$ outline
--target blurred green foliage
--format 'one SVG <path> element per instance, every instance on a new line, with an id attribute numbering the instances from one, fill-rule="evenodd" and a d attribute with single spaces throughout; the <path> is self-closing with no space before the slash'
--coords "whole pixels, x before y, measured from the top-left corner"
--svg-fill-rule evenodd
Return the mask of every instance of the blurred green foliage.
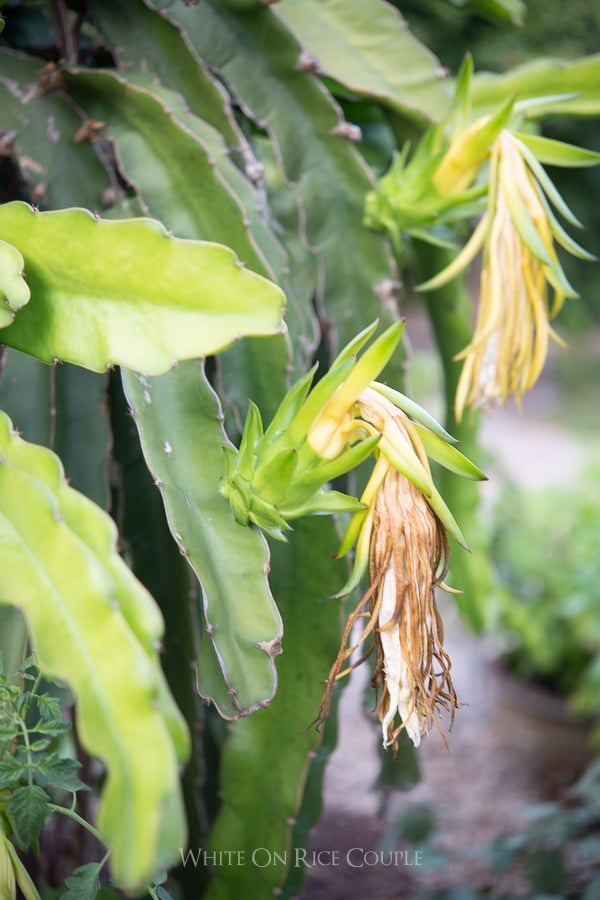
<path id="1" fill-rule="evenodd" d="M 518 897 L 530 900 L 595 900 L 600 894 L 600 867 L 598 862 L 600 854 L 600 765 L 595 761 L 575 784 L 559 800 L 531 805 L 526 808 L 516 829 L 500 835 L 487 844 L 462 850 L 456 855 L 446 854 L 436 847 L 437 836 L 434 829 L 427 837 L 426 859 L 438 866 L 477 861 L 477 886 L 461 885 L 420 895 L 423 900 L 482 900 L 489 897 L 499 900 L 514 900 Z M 510 894 L 505 887 L 511 885 Z"/>
<path id="2" fill-rule="evenodd" d="M 491 550 L 500 581 L 494 628 L 506 651 L 506 658 L 512 670 L 522 678 L 542 683 L 571 698 L 575 710 L 600 722 L 600 619 L 597 612 L 600 599 L 600 556 L 597 551 L 600 535 L 600 475 L 597 465 L 582 476 L 579 488 L 552 488 L 534 493 L 513 487 L 505 492 L 496 507 L 496 518 Z"/>
<path id="3" fill-rule="evenodd" d="M 487 15 L 474 4 L 453 3 L 448 0 L 395 0 L 395 4 L 409 23 L 412 32 L 425 43 L 453 73 L 457 70 L 467 49 L 472 53 L 477 70 L 504 71 L 537 56 L 553 56 L 568 59 L 598 52 L 600 31 L 600 7 L 595 0 L 570 0 L 569 4 L 560 0 L 527 0 L 525 15 L 521 24 Z"/>

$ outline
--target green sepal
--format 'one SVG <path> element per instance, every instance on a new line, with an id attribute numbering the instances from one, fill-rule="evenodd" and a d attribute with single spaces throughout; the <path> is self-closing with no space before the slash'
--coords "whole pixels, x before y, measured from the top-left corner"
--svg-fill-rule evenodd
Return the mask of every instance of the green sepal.
<path id="1" fill-rule="evenodd" d="M 289 524 L 274 506 L 272 503 L 265 501 L 259 496 L 252 493 L 251 504 L 249 511 L 249 517 L 252 522 L 270 535 L 273 527 L 279 534 L 293 530 Z M 279 537 L 279 541 L 285 538 Z"/>
<path id="2" fill-rule="evenodd" d="M 535 225 L 530 216 L 520 195 L 511 181 L 506 183 L 506 197 L 511 217 L 516 229 L 524 243 L 535 257 L 546 267 L 546 276 L 557 292 L 566 297 L 577 298 L 578 294 L 570 284 L 557 258 L 551 258 Z"/>
<path id="3" fill-rule="evenodd" d="M 581 228 L 582 224 L 569 207 L 538 160 L 525 143 L 519 141 L 519 147 L 523 157 L 537 180 L 540 187 L 557 210 L 566 220 L 576 227 Z"/>
<path id="4" fill-rule="evenodd" d="M 372 532 L 373 516 L 372 510 L 366 510 L 361 523 L 361 527 L 356 539 L 356 550 L 353 565 L 348 579 L 339 591 L 334 594 L 332 599 L 340 599 L 350 594 L 354 591 L 359 588 L 361 582 L 368 572 L 369 565 L 370 545 Z M 360 512 L 354 515 L 357 519 L 361 514 Z M 338 557 L 341 555 L 338 550 Z"/>
<path id="5" fill-rule="evenodd" d="M 594 262 L 598 260 L 598 257 L 588 251 L 576 242 L 564 229 L 557 219 L 550 205 L 545 196 L 541 197 L 542 202 L 551 227 L 552 233 L 558 243 L 568 252 L 572 255 L 585 261 Z"/>
<path id="6" fill-rule="evenodd" d="M 360 393 L 382 370 L 390 360 L 404 331 L 405 323 L 403 319 L 389 327 L 365 352 L 356 362 L 354 356 L 375 331 L 377 323 L 373 323 L 357 335 L 341 352 L 326 375 L 320 380 L 311 393 L 290 428 L 290 440 L 299 442 L 303 439 L 319 412 L 330 398 L 333 406 L 332 415 L 336 414 L 334 410 L 337 405 L 350 407 Z M 343 387 L 337 404 L 333 399 L 333 395 L 343 381 Z"/>
<path id="7" fill-rule="evenodd" d="M 456 251 L 459 246 L 455 240 L 448 237 L 444 237 L 433 230 L 434 226 L 430 229 L 415 227 L 410 230 L 411 237 L 429 244 L 435 247 Z"/>
<path id="8" fill-rule="evenodd" d="M 547 249 L 514 183 L 507 181 L 505 185 L 506 198 L 511 218 L 519 235 L 532 254 L 543 264 L 547 266 L 552 266 L 552 262 Z"/>
<path id="9" fill-rule="evenodd" d="M 374 334 L 377 329 L 379 322 L 377 319 L 361 331 L 342 349 L 335 359 L 332 365 L 336 366 L 347 360 L 355 357 L 362 348 L 370 339 Z"/>
<path id="10" fill-rule="evenodd" d="M 6 241 L 0 240 L 0 303 L 0 328 L 12 324 L 16 312 L 30 300 L 30 289 L 23 277 L 24 263 L 23 257 L 18 249 Z"/>
<path id="11" fill-rule="evenodd" d="M 552 266 L 547 269 L 546 276 L 549 282 L 560 297 L 560 305 L 555 312 L 559 310 L 565 297 L 573 299 L 578 299 L 580 295 L 571 285 L 557 259 Z"/>
<path id="12" fill-rule="evenodd" d="M 434 486 L 430 496 L 426 498 L 429 505 L 438 517 L 448 532 L 465 550 L 469 551 L 470 549 L 460 528 L 454 517 L 437 489 Z"/>
<path id="13" fill-rule="evenodd" d="M 239 449 L 229 445 L 224 445 L 222 449 L 223 449 L 225 473 L 225 481 L 230 481 L 237 475 L 239 466 Z"/>
<path id="14" fill-rule="evenodd" d="M 313 389 L 290 425 L 288 432 L 289 443 L 293 445 L 299 445 L 305 438 L 309 428 L 319 411 L 326 401 L 345 380 L 354 365 L 353 359 L 346 359 L 338 366 L 333 365 Z"/>
<path id="15" fill-rule="evenodd" d="M 348 579 L 344 584 L 331 598 L 333 600 L 339 600 L 348 596 L 360 587 L 361 582 L 366 575 L 367 571 L 367 566 L 358 565 L 356 559 Z"/>
<path id="16" fill-rule="evenodd" d="M 561 167 L 583 167 L 596 165 L 600 163 L 600 153 L 564 142 L 542 136 L 520 132 L 513 132 L 513 136 L 526 146 L 540 163 Z"/>
<path id="17" fill-rule="evenodd" d="M 411 452 L 410 457 L 404 454 L 398 450 L 395 444 L 384 439 L 381 446 L 381 451 L 387 458 L 392 466 L 410 481 L 424 494 L 425 498 L 429 501 L 431 497 L 433 488 L 433 482 L 430 474 L 421 463 L 418 459 L 415 454 Z"/>
<path id="18" fill-rule="evenodd" d="M 515 97 L 509 97 L 491 117 L 487 123 L 475 134 L 469 144 L 469 151 L 473 146 L 476 150 L 478 155 L 485 157 L 498 136 L 510 120 L 514 111 Z"/>
<path id="19" fill-rule="evenodd" d="M 273 540 L 275 540 L 281 543 L 288 543 L 288 538 L 284 530 L 292 530 L 290 526 L 286 524 L 286 529 L 281 528 L 274 525 L 270 525 L 265 522 L 259 526 L 262 532 Z"/>
<path id="20" fill-rule="evenodd" d="M 406 395 L 384 384 L 374 381 L 370 386 L 413 419 L 419 422 L 445 442 L 456 443 L 456 439 L 451 435 L 438 423 L 436 419 L 421 406 Z"/>
<path id="21" fill-rule="evenodd" d="M 416 290 L 423 292 L 437 290 L 455 279 L 472 261 L 482 248 L 488 228 L 488 216 L 486 212 L 478 222 L 467 242 L 454 259 L 437 274 L 416 286 Z"/>
<path id="22" fill-rule="evenodd" d="M 353 516 L 342 538 L 342 540 L 336 554 L 336 558 L 341 558 L 347 554 L 354 546 L 358 538 L 368 513 L 368 508 L 356 512 Z"/>
<path id="23" fill-rule="evenodd" d="M 346 450 L 336 458 L 319 464 L 316 468 L 298 477 L 292 486 L 291 496 L 302 494 L 315 490 L 322 485 L 335 479 L 355 468 L 372 454 L 381 438 L 380 434 L 374 434 L 358 442 Z"/>
<path id="24" fill-rule="evenodd" d="M 578 93 L 574 92 L 572 93 L 559 93 L 542 96 L 527 97 L 515 103 L 515 113 L 527 115 L 533 111 L 540 111 L 539 116 L 550 114 L 548 109 L 556 104 L 569 104 L 570 102 L 578 99 Z"/>
<path id="25" fill-rule="evenodd" d="M 473 463 L 459 451 L 437 435 L 415 423 L 414 426 L 417 431 L 428 456 L 449 470 L 469 479 L 478 481 L 487 480 L 487 476 Z"/>
<path id="26" fill-rule="evenodd" d="M 250 401 L 247 414 L 242 438 L 240 444 L 237 468 L 241 476 L 249 481 L 253 478 L 255 460 L 256 446 L 263 433 L 262 421 L 260 412 L 256 404 Z"/>
<path id="27" fill-rule="evenodd" d="M 354 497 L 332 490 L 323 490 L 315 494 L 312 499 L 301 505 L 289 508 L 282 508 L 281 513 L 290 518 L 294 518 L 307 515 L 342 513 L 354 513 L 367 507 Z"/>
<path id="28" fill-rule="evenodd" d="M 402 336 L 405 326 L 405 320 L 401 320 L 390 327 L 378 338 L 372 344 L 357 361 L 346 379 L 339 398 L 340 412 L 342 406 L 351 405 L 347 403 L 348 398 L 355 401 L 363 390 L 378 376 L 390 360 Z M 332 399 L 332 415 L 335 415 L 334 409 L 338 404 Z"/>
<path id="29" fill-rule="evenodd" d="M 224 479 L 219 488 L 219 492 L 229 503 L 235 519 L 238 524 L 246 526 L 250 523 L 251 492 L 250 487 L 244 480 L 234 475 L 231 479 L 228 478 Z"/>
<path id="30" fill-rule="evenodd" d="M 407 166 L 404 155 L 398 155 L 388 172 L 379 180 L 375 189 L 367 194 L 365 201 L 365 226 L 386 231 L 390 236 L 398 252 L 402 253 L 404 249 L 402 233 L 418 236 L 427 228 L 434 228 L 480 214 L 486 193 L 486 184 L 476 184 L 469 188 L 449 194 L 440 193 L 434 186 L 434 176 L 443 159 L 443 153 L 434 146 L 443 132 L 438 127 L 424 136 Z"/>
<path id="31" fill-rule="evenodd" d="M 466 53 L 461 64 L 456 80 L 451 112 L 449 118 L 450 123 L 453 134 L 459 134 L 467 128 L 472 120 L 472 80 L 474 68 L 472 53 Z"/>
<path id="32" fill-rule="evenodd" d="M 294 448 L 289 449 L 285 448 L 269 459 L 267 464 L 263 465 L 259 463 L 253 478 L 252 491 L 266 501 L 279 505 L 283 505 L 281 502 L 290 486 L 298 463 L 298 451 Z"/>
<path id="33" fill-rule="evenodd" d="M 473 129 L 469 135 L 464 137 L 460 134 L 456 136 L 433 174 L 433 186 L 443 200 L 449 195 L 462 199 L 463 193 L 473 181 L 489 154 L 491 148 L 498 136 L 510 119 L 513 111 L 514 98 L 510 97 L 484 124 L 475 123 L 479 126 Z"/>
<path id="34" fill-rule="evenodd" d="M 307 396 L 312 384 L 318 366 L 316 363 L 304 376 L 295 383 L 286 394 L 264 433 L 261 442 L 261 446 L 267 446 L 288 428 L 298 413 Z"/>

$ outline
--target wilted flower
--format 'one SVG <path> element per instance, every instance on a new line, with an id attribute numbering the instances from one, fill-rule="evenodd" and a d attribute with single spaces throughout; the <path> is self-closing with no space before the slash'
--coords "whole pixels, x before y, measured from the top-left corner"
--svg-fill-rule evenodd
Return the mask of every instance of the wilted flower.
<path id="1" fill-rule="evenodd" d="M 504 128 L 499 134 L 492 149 L 488 207 L 467 245 L 449 267 L 421 287 L 431 289 L 446 283 L 471 261 L 482 247 L 483 253 L 479 306 L 473 339 L 457 358 L 465 360 L 456 395 L 456 416 L 460 418 L 466 406 L 494 402 L 506 403 L 511 395 L 519 402 L 536 381 L 545 363 L 550 338 L 562 344 L 550 325 L 550 319 L 561 307 L 565 298 L 576 296 L 561 268 L 554 244 L 555 240 L 580 256 L 588 256 L 563 230 L 552 213 L 550 203 L 554 203 L 563 213 L 572 216 L 527 145 L 528 137 L 515 135 Z"/>
<path id="2" fill-rule="evenodd" d="M 454 100 L 447 120 L 427 131 L 411 155 L 407 147 L 365 200 L 365 224 L 386 230 L 401 253 L 406 234 L 435 244 L 446 241 L 448 225 L 482 216 L 465 248 L 447 268 L 421 286 L 422 290 L 437 289 L 453 279 L 483 249 L 479 307 L 473 339 L 456 359 L 465 359 L 454 406 L 458 420 L 466 407 L 492 402 L 505 404 L 511 395 L 520 403 L 543 369 L 550 339 L 562 343 L 549 324 L 567 297 L 577 297 L 559 263 L 555 243 L 582 259 L 594 259 L 560 226 L 553 209 L 574 226 L 581 226 L 543 169 L 543 164 L 567 167 L 591 166 L 600 163 L 600 154 L 545 137 L 518 132 L 518 123 L 528 111 L 553 99 L 544 96 L 520 102 L 511 97 L 493 113 L 472 120 L 472 61 L 467 57 L 458 76 Z"/>
<path id="3" fill-rule="evenodd" d="M 349 670 L 347 662 L 355 647 L 347 648 L 355 622 L 370 610 L 359 644 L 372 634 L 376 653 L 374 683 L 381 691 L 379 710 L 385 746 L 395 749 L 400 731 L 405 728 L 415 745 L 436 719 L 436 709 L 441 705 L 453 712 L 457 703 L 450 676 L 450 661 L 442 646 L 442 627 L 435 603 L 435 588 L 441 584 L 447 567 L 448 533 L 465 545 L 460 529 L 434 484 L 428 457 L 468 478 L 484 479 L 482 472 L 452 446 L 453 440 L 436 421 L 408 397 L 374 380 L 393 353 L 403 330 L 401 323 L 388 329 L 358 358 L 358 353 L 373 334 L 374 327 L 365 330 L 342 351 L 327 374 L 310 390 L 313 372 L 292 387 L 265 432 L 257 410 L 250 410 L 239 451 L 226 447 L 227 475 L 221 488 L 240 524 L 255 523 L 270 535 L 281 539 L 290 519 L 309 514 L 348 512 L 353 514 L 338 554 L 343 555 L 357 545 L 351 577 L 338 596 L 350 594 L 368 574 L 371 586 L 346 623 L 340 650 L 330 674 L 319 718 L 327 716 L 334 683 Z M 360 500 L 329 489 L 326 484 L 374 454 L 377 460 Z"/>
<path id="4" fill-rule="evenodd" d="M 441 706 L 454 712 L 457 700 L 450 674 L 451 662 L 443 646 L 443 625 L 436 606 L 435 591 L 444 576 L 447 559 L 447 540 L 444 528 L 429 507 L 422 494 L 410 481 L 392 468 L 387 474 L 375 500 L 369 576 L 374 593 L 371 603 L 371 614 L 377 621 L 374 631 L 376 653 L 374 683 L 382 691 L 378 711 L 382 727 L 384 746 L 395 748 L 399 733 L 404 727 L 415 747 L 436 718 L 436 707 Z"/>
<path id="5" fill-rule="evenodd" d="M 344 592 L 350 589 L 368 569 L 369 589 L 348 619 L 339 652 L 330 672 L 321 711 L 323 717 L 327 715 L 334 683 L 354 666 L 346 664 L 354 652 L 372 635 L 373 644 L 359 662 L 375 650 L 373 686 L 380 690 L 378 712 L 382 727 L 384 746 L 396 750 L 398 736 L 404 728 L 416 747 L 437 717 L 437 708 L 441 706 L 453 713 L 458 703 L 450 675 L 451 662 L 443 646 L 443 626 L 436 606 L 435 591 L 443 582 L 448 560 L 448 541 L 445 527 L 432 508 L 423 491 L 394 465 L 401 458 L 429 480 L 430 476 L 427 454 L 413 423 L 407 415 L 375 390 L 367 388 L 357 400 L 362 420 L 380 431 L 382 438 L 378 448 L 379 458 L 361 499 L 368 511 L 355 514 L 355 521 L 360 525 L 354 574 Z M 356 622 L 366 615 L 367 622 L 355 643 L 348 647 Z M 355 531 L 351 524 L 349 531 L 351 541 Z"/>

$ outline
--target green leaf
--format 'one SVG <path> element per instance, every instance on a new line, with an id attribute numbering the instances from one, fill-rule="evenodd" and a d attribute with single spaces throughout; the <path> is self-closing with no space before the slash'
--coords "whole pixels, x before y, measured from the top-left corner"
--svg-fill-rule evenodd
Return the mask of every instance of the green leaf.
<path id="1" fill-rule="evenodd" d="M 537 849 L 531 848 L 524 856 L 523 864 L 532 888 L 541 894 L 552 894 L 563 893 L 567 876 L 565 864 L 561 852 L 556 849 Z"/>
<path id="2" fill-rule="evenodd" d="M 228 187 L 229 178 L 244 181 L 230 162 L 223 162 L 227 152 L 221 137 L 199 119 L 191 117 L 180 96 L 164 90 L 147 78 L 139 85 L 114 71 L 69 67 L 61 74 L 71 95 L 85 110 L 87 115 L 105 122 L 105 132 L 117 145 L 122 176 L 136 186 L 141 205 L 159 218 L 179 237 L 191 239 L 201 238 L 232 246 L 244 264 L 264 275 L 269 274 L 265 262 L 244 220 L 240 202 Z M 217 169 L 217 160 L 221 171 L 228 173 L 226 180 Z M 190 166 L 195 176 L 190 179 Z"/>
<path id="3" fill-rule="evenodd" d="M 35 782 L 43 787 L 52 787 L 58 790 L 73 792 L 88 789 L 87 785 L 77 777 L 76 772 L 81 768 L 81 764 L 76 760 L 62 757 L 57 753 L 51 753 L 44 757 L 36 760 L 33 775 Z"/>
<path id="4" fill-rule="evenodd" d="M 300 849 L 308 847 L 310 834 L 319 821 L 323 813 L 324 797 L 324 781 L 326 769 L 331 755 L 335 750 L 338 733 L 337 715 L 338 711 L 338 702 L 342 692 L 341 684 L 333 692 L 331 713 L 326 721 L 319 726 L 322 741 L 312 752 L 303 789 L 301 805 L 294 817 L 294 821 L 291 836 L 291 847 Z M 283 900 L 290 900 L 297 897 L 305 879 L 306 871 L 303 866 L 292 865 L 288 868 L 287 877 L 278 896 Z"/>
<path id="5" fill-rule="evenodd" d="M 146 77 L 143 84 L 135 84 L 114 72 L 71 68 L 62 74 L 72 95 L 88 114 L 106 123 L 106 132 L 115 143 L 122 177 L 135 186 L 140 205 L 158 218 L 174 233 L 182 237 L 221 242 L 232 248 L 244 264 L 260 274 L 271 276 L 273 269 L 280 284 L 285 284 L 285 259 L 272 234 L 261 223 L 252 189 L 228 157 L 221 137 L 204 122 L 191 114 L 178 95 L 160 88 Z M 250 395 L 266 415 L 271 415 L 283 391 L 289 354 L 284 338 L 272 340 L 268 354 L 261 340 L 246 340 L 229 349 L 223 362 L 223 385 L 229 399 L 239 407 L 242 417 Z M 117 17 L 120 8 L 113 0 Z M 138 28 L 144 28 L 140 18 Z"/>
<path id="6" fill-rule="evenodd" d="M 304 59 L 308 71 L 315 71 L 335 80 L 355 93 L 374 98 L 411 118 L 438 121 L 448 112 L 449 93 L 443 81 L 443 70 L 437 59 L 409 30 L 405 21 L 397 10 L 381 0 L 361 0 L 361 4 L 352 4 L 344 0 L 332 0 L 325 4 L 316 0 L 298 0 L 277 6 L 275 13 L 294 34 L 306 54 L 298 59 L 298 68 L 302 67 Z"/>
<path id="7" fill-rule="evenodd" d="M 147 219 L 117 221 L 97 219 L 85 210 L 75 209 L 39 214 L 22 202 L 0 206 L 0 234 L 9 235 L 23 253 L 33 300 L 3 334 L 4 342 L 48 362 L 60 358 L 100 372 L 113 363 L 154 374 L 166 371 L 178 360 L 218 351 L 243 334 L 272 334 L 280 332 L 284 296 L 275 285 L 239 266 L 232 251 L 221 245 L 180 240 L 170 237 L 159 222 Z"/>
<path id="8" fill-rule="evenodd" d="M 173 861 L 184 838 L 178 768 L 187 753 L 188 738 L 166 687 L 155 650 L 162 631 L 161 618 L 150 596 L 134 578 L 115 551 L 116 529 L 109 517 L 66 484 L 58 459 L 48 450 L 23 442 L 10 428 L 10 422 L 3 415 L 0 422 L 0 509 L 0 562 L 3 572 L 1 603 L 19 604 L 26 617 L 40 670 L 47 676 L 68 682 L 77 698 L 79 736 L 87 751 L 105 761 L 109 770 L 98 813 L 98 831 L 113 848 L 112 859 L 115 881 L 131 891 L 150 878 L 155 869 Z"/>
<path id="9" fill-rule="evenodd" d="M 546 58 L 532 61 L 501 75 L 481 73 L 474 76 L 472 98 L 476 117 L 494 111 L 498 104 L 511 97 L 518 101 L 548 97 L 554 99 L 548 104 L 534 105 L 525 110 L 528 116 L 534 118 L 554 114 L 585 116 L 597 116 L 600 112 L 600 54 L 567 61 Z"/>
<path id="10" fill-rule="evenodd" d="M 136 427 L 123 394 L 120 372 L 110 375 L 109 403 L 111 415 L 111 430 L 114 442 L 113 456 L 119 491 L 115 498 L 115 505 L 119 510 L 121 540 L 127 549 L 128 562 L 158 603 L 165 619 L 165 630 L 162 642 L 161 663 L 178 706 L 188 723 L 191 741 L 190 757 L 181 778 L 186 812 L 189 846 L 205 846 L 208 815 L 206 807 L 206 791 L 197 790 L 200 783 L 207 784 L 211 776 L 205 769 L 206 747 L 210 740 L 205 725 L 208 709 L 197 692 L 192 673 L 197 659 L 201 609 L 198 598 L 199 588 L 192 571 L 181 554 L 168 529 L 161 497 L 145 464 Z M 206 878 L 206 871 L 187 866 L 181 874 L 185 891 L 191 896 L 201 896 Z"/>
<path id="11" fill-rule="evenodd" d="M 106 376 L 88 371 L 77 366 L 65 365 L 50 367 L 19 351 L 11 349 L 6 356 L 5 367 L 0 385 L 0 406 L 9 416 L 25 439 L 48 446 L 60 457 L 71 485 L 103 507 L 107 507 L 109 494 L 108 475 L 111 440 L 107 425 L 105 404 Z"/>
<path id="12" fill-rule="evenodd" d="M 0 686 L 4 677 L 11 681 L 21 684 L 21 677 L 19 671 L 27 643 L 26 626 L 20 611 L 14 607 L 0 607 Z M 3 726 L 1 713 L 0 715 L 0 733 Z"/>
<path id="13" fill-rule="evenodd" d="M 61 900 L 95 900 L 100 887 L 100 882 L 99 875 L 101 867 L 101 863 L 89 863 L 75 869 L 72 875 L 66 878 L 65 884 L 67 891 L 61 895 Z"/>
<path id="14" fill-rule="evenodd" d="M 332 324 L 331 340 L 342 347 L 366 324 L 379 316 L 385 326 L 393 320 L 395 268 L 386 242 L 363 227 L 364 194 L 373 187 L 373 178 L 365 162 L 350 143 L 339 134 L 340 111 L 315 77 L 296 68 L 300 48 L 272 10 L 257 5 L 254 10 L 235 11 L 214 0 L 207 0 L 194 8 L 179 4 L 171 8 L 167 15 L 181 25 L 187 37 L 205 61 L 218 71 L 249 116 L 267 127 L 277 155 L 281 160 L 286 180 L 293 185 L 304 215 L 306 238 L 310 246 L 318 248 L 319 274 L 318 309 L 328 316 Z"/>
<path id="15" fill-rule="evenodd" d="M 42 60 L 15 52 L 3 47 L 0 51 L 0 67 L 4 76 L 0 84 L 0 103 L 2 126 L 14 138 L 7 149 L 12 152 L 19 167 L 24 189 L 30 200 L 43 208 L 62 208 L 70 206 L 79 206 L 99 211 L 122 199 L 94 146 L 90 141 L 75 139 L 82 124 L 81 119 L 63 91 L 40 90 L 39 84 Z"/>
<path id="16" fill-rule="evenodd" d="M 16 760 L 11 756 L 6 756 L 0 760 L 0 789 L 10 788 L 13 789 L 19 785 L 21 780 L 25 775 L 26 765 Z M 15 737 L 17 732 L 9 738 L 4 733 L 0 735 L 0 740 L 4 741 L 9 740 Z"/>
<path id="17" fill-rule="evenodd" d="M 468 4 L 470 7 L 474 7 L 490 17 L 502 20 L 508 20 L 514 25 L 522 25 L 527 11 L 526 3 L 521 0 L 471 0 Z"/>
<path id="18" fill-rule="evenodd" d="M 18 725 L 4 719 L 5 720 L 0 722 L 0 741 L 4 742 L 13 740 L 18 735 L 20 730 Z"/>
<path id="19" fill-rule="evenodd" d="M 220 866 L 206 894 L 207 900 L 228 900 L 233 897 L 271 897 L 284 882 L 295 855 L 292 839 L 294 820 L 301 806 L 304 787 L 314 752 L 322 745 L 322 732 L 311 726 L 318 714 L 326 676 L 338 650 L 341 628 L 341 605 L 329 598 L 346 574 L 346 565 L 340 564 L 338 573 L 330 560 L 338 540 L 331 519 L 309 518 L 299 520 L 289 543 L 274 546 L 270 581 L 285 621 L 285 649 L 279 662 L 280 686 L 270 707 L 233 724 L 223 751 L 220 774 L 222 803 L 210 840 L 210 850 L 237 848 L 250 861 L 257 848 L 266 848 L 254 857 L 260 864 L 268 851 L 272 854 L 270 865 Z M 319 804 L 319 791 L 312 795 L 313 804 Z"/>
<path id="20" fill-rule="evenodd" d="M 36 785 L 17 788 L 10 796 L 6 807 L 6 811 L 15 834 L 20 843 L 27 848 L 34 844 L 39 838 L 45 823 L 51 814 L 51 809 L 48 797 L 44 790 Z"/>
<path id="21" fill-rule="evenodd" d="M 123 372 L 125 393 L 132 408 L 146 462 L 162 494 L 170 529 L 180 549 L 197 576 L 202 592 L 201 618 L 204 626 L 198 665 L 198 687 L 204 697 L 213 701 L 223 716 L 233 718 L 253 712 L 270 701 L 276 689 L 276 673 L 273 659 L 278 650 L 281 633 L 281 621 L 266 578 L 268 555 L 265 539 L 255 530 L 238 524 L 234 519 L 228 502 L 219 492 L 220 481 L 225 473 L 223 446 L 228 442 L 222 427 L 222 414 L 218 400 L 198 364 L 186 363 L 168 375 L 155 380 Z"/>
<path id="22" fill-rule="evenodd" d="M 55 720 L 38 723 L 35 729 L 36 732 L 49 736 L 55 737 L 70 733 L 71 727 L 70 723 L 63 720 Z"/>
<path id="23" fill-rule="evenodd" d="M 44 750 L 48 748 L 50 742 L 48 738 L 40 738 L 32 741 L 29 748 L 32 753 L 37 754 Z"/>
<path id="24" fill-rule="evenodd" d="M 151 72 L 154 79 L 159 79 L 165 86 L 175 89 L 182 96 L 192 113 L 215 129 L 224 139 L 229 148 L 239 148 L 242 137 L 236 126 L 226 93 L 217 80 L 212 77 L 202 61 L 182 36 L 177 28 L 163 16 L 141 3 L 131 1 L 124 5 L 104 0 L 92 0 L 89 4 L 94 22 L 107 38 L 121 69 Z M 171 63 L 176 58 L 177 66 Z"/>
<path id="25" fill-rule="evenodd" d="M 47 694 L 43 694 L 36 697 L 36 701 L 39 713 L 41 718 L 45 724 L 49 724 L 57 722 L 63 724 L 63 717 L 59 698 Z"/>

